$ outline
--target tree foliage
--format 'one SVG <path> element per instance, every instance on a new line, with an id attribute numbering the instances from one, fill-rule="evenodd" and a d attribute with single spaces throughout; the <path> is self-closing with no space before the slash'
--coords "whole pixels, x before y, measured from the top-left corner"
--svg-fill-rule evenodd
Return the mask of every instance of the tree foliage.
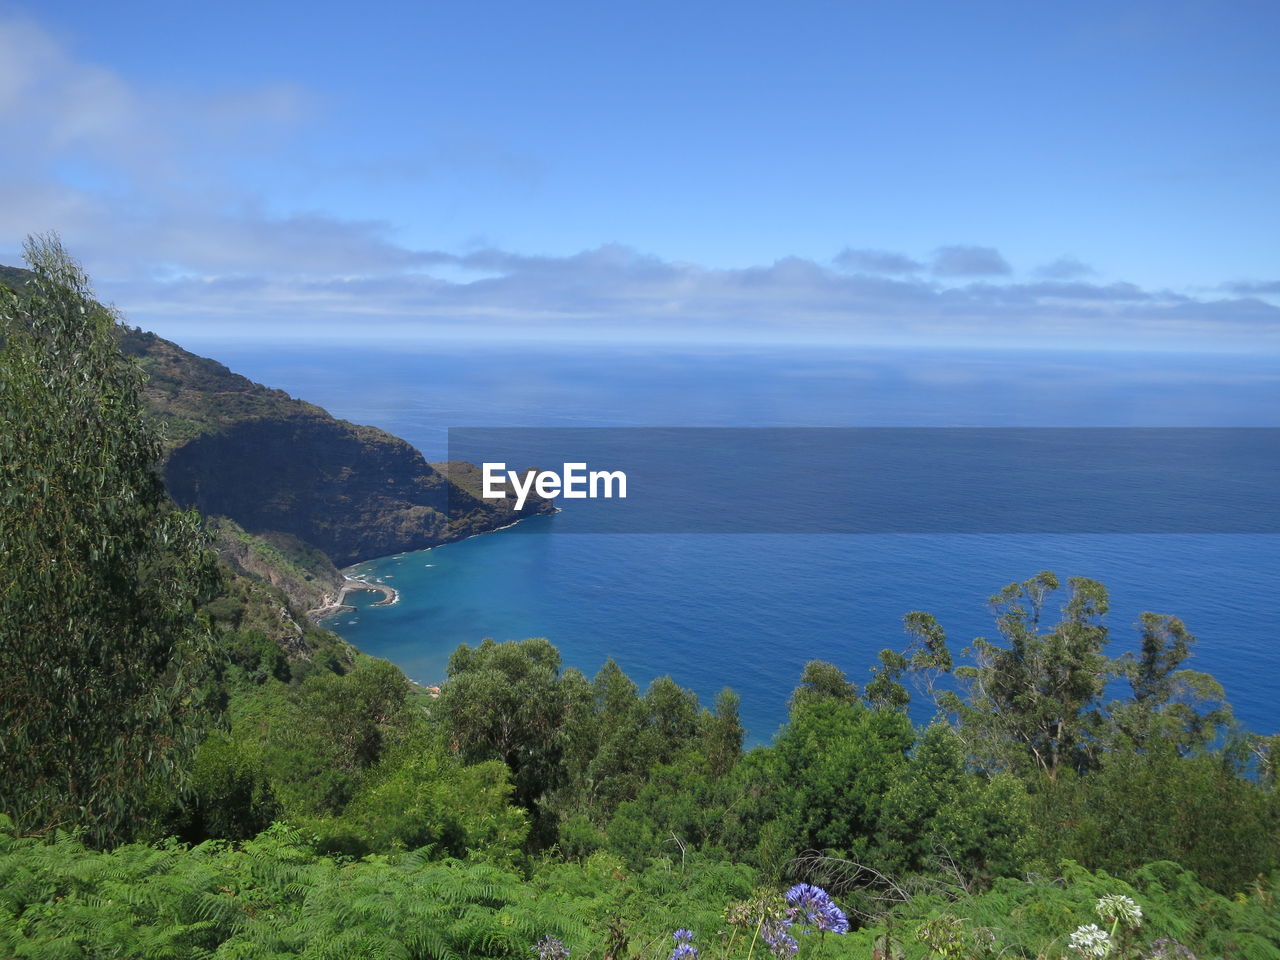
<path id="1" fill-rule="evenodd" d="M 784 824 L 796 854 L 808 850 L 832 851 L 861 860 L 873 848 L 881 819 L 883 796 L 905 759 L 914 738 L 909 720 L 897 711 L 873 710 L 860 703 L 849 703 L 837 697 L 805 697 L 793 702 L 790 720 L 772 747 L 769 777 L 781 797 L 780 821 Z"/>
<path id="2" fill-rule="evenodd" d="M 1080 769 L 1088 765 L 1092 734 L 1097 731 L 1101 699 L 1110 665 L 1103 651 L 1108 633 L 1103 620 L 1110 604 L 1104 587 L 1096 581 L 1078 577 L 1068 579 L 1068 594 L 1057 623 L 1046 623 L 1046 604 L 1060 585 L 1056 575 L 1045 571 L 1024 582 L 1011 584 L 989 600 L 1004 647 L 980 637 L 973 642 L 976 664 L 955 671 L 966 691 L 964 699 L 949 691 L 943 694 L 943 705 L 955 712 L 972 739 L 971 748 L 989 768 L 1023 770 L 1030 766 L 1055 777 L 1061 768 Z"/>
<path id="3" fill-rule="evenodd" d="M 437 708 L 454 749 L 467 761 L 502 760 L 512 772 L 517 800 L 533 811 L 540 795 L 558 785 L 569 705 L 560 675 L 560 654 L 545 638 L 498 644 L 488 638 L 475 648 L 463 645 L 449 658 L 447 682 L 443 685 Z"/>
<path id="4" fill-rule="evenodd" d="M 214 580 L 195 514 L 171 511 L 155 469 L 160 447 L 140 408 L 140 372 L 116 347 L 114 314 L 91 299 L 85 275 L 54 238 L 33 238 L 25 249 L 35 277 L 17 293 L 0 288 L 0 323 L 5 341 L 0 358 L 0 588 L 0 658 L 6 666 L 0 684 L 0 809 L 9 812 L 21 830 L 42 831 L 58 826 L 80 826 L 98 843 L 128 835 L 146 793 L 157 782 L 181 776 L 197 736 L 195 687 L 207 649 L 208 633 L 196 617 L 196 606 Z"/>
<path id="5" fill-rule="evenodd" d="M 972 759 L 988 772 L 1041 773 L 1054 780 L 1064 770 L 1082 772 L 1097 765 L 1103 753 L 1112 748 L 1145 749 L 1158 741 L 1171 743 L 1182 753 L 1206 749 L 1230 728 L 1233 716 L 1220 684 L 1210 676 L 1183 668 L 1196 639 L 1177 617 L 1146 612 L 1140 616 L 1140 651 L 1113 658 L 1104 652 L 1110 638 L 1105 619 L 1110 604 L 1105 586 L 1089 578 L 1071 577 L 1056 621 L 1049 605 L 1062 586 L 1055 573 L 1044 571 L 1025 581 L 1008 585 L 989 600 L 1001 643 L 979 636 L 965 652 L 972 660 L 956 667 L 947 646 L 945 631 L 932 615 L 913 610 L 903 621 L 912 640 L 905 651 L 884 650 L 866 694 L 873 706 L 904 709 L 910 698 L 902 679 L 907 677 L 955 721 Z M 1131 696 L 1108 701 L 1112 681 L 1129 681 Z"/>

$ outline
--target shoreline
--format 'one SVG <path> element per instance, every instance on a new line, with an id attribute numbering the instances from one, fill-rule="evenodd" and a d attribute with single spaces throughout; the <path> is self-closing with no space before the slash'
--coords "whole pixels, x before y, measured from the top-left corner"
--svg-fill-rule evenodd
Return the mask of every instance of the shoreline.
<path id="1" fill-rule="evenodd" d="M 393 588 L 384 584 L 346 576 L 337 597 L 334 602 L 308 612 L 309 618 L 318 623 L 323 620 L 341 613 L 355 611 L 355 607 L 344 602 L 349 592 L 368 591 L 382 593 L 382 598 L 370 606 L 387 606 L 399 602 L 399 593 Z"/>
<path id="2" fill-rule="evenodd" d="M 344 570 L 344 583 L 335 601 L 324 606 L 308 611 L 308 617 L 317 624 L 324 620 L 342 613 L 355 611 L 355 607 L 344 602 L 348 592 L 365 590 L 383 593 L 383 598 L 370 605 L 374 607 L 391 605 L 399 602 L 400 595 L 395 589 L 384 584 L 370 581 L 347 575 Z M 507 524 L 460 538 L 417 550 L 388 555 L 388 557 L 398 557 L 407 553 L 426 552 L 455 543 L 459 543 L 512 528 L 522 522 L 541 516 L 551 516 L 562 511 L 556 507 L 552 514 L 538 514 L 518 518 Z M 353 569 L 357 564 L 344 569 Z M 360 561 L 364 563 L 373 561 Z"/>
<path id="3" fill-rule="evenodd" d="M 447 546 L 453 543 L 461 543 L 476 538 L 512 528 L 523 522 L 534 519 L 553 516 L 562 512 L 562 508 L 554 507 L 550 513 L 538 514 L 517 518 L 511 522 L 492 529 L 471 534 L 465 537 L 427 548 L 423 552 L 442 546 Z"/>

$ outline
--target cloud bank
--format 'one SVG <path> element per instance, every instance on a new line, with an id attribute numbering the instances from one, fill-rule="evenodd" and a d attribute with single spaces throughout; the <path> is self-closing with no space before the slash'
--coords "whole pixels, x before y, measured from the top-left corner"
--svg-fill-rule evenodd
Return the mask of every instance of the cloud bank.
<path id="1" fill-rule="evenodd" d="M 1109 347 L 1251 349 L 1280 347 L 1280 308 L 1253 296 L 1205 300 L 1167 291 L 1150 291 L 1122 282 L 1102 284 L 1077 281 L 976 282 L 950 286 L 933 279 L 898 279 L 843 270 L 800 258 L 784 258 L 766 266 L 722 270 L 665 260 L 612 244 L 566 257 L 528 256 L 491 248 L 458 255 L 442 251 L 400 251 L 415 267 L 361 275 L 187 277 L 126 285 L 121 291 L 137 315 L 188 318 L 207 336 L 221 329 L 233 335 L 356 336 L 372 332 L 406 338 L 440 336 L 473 338 L 761 342 L 836 342 L 903 345 Z M 471 281 L 441 279 L 434 268 L 481 274 Z"/>
<path id="2" fill-rule="evenodd" d="M 142 89 L 111 70 L 79 60 L 56 38 L 28 20 L 0 21 L 0 259 L 14 264 L 22 236 L 55 229 L 131 321 L 172 336 L 354 339 L 364 336 L 673 341 L 812 342 L 1263 350 L 1280 349 L 1280 309 L 1271 300 L 1280 290 L 1275 282 L 1239 280 L 1210 295 L 1146 289 L 1118 280 L 1101 281 L 1093 268 L 1069 255 L 1022 273 L 995 247 L 961 243 L 938 246 L 925 255 L 852 245 L 825 262 L 785 256 L 766 264 L 727 268 L 675 261 L 612 243 L 557 257 L 487 247 L 463 252 L 417 248 L 402 241 L 388 221 L 348 219 L 322 210 L 278 211 L 236 173 L 256 157 L 286 150 L 322 109 L 305 90 L 279 85 L 207 95 Z"/>

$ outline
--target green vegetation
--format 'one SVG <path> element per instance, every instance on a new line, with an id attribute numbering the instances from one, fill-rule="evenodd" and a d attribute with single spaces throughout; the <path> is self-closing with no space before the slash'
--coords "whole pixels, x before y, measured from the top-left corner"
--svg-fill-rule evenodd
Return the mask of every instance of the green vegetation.
<path id="1" fill-rule="evenodd" d="M 181 774 L 200 729 L 192 715 L 199 705 L 194 693 L 208 650 L 208 631 L 194 618 L 195 606 L 212 589 L 213 571 L 193 514 L 172 511 L 153 468 L 160 451 L 139 407 L 140 375 L 120 355 L 113 338 L 114 317 L 88 298 L 86 277 L 53 240 L 32 239 L 26 253 L 36 275 L 18 294 L 0 286 L 0 326 L 4 339 L 0 383 L 0 536 L 0 653 L 5 665 L 0 704 L 0 781 L 5 807 L 22 831 L 37 833 L 77 825 L 97 843 L 119 838 L 153 782 Z"/>
<path id="2" fill-rule="evenodd" d="M 225 565 L 245 577 L 263 580 L 280 589 L 293 604 L 307 610 L 315 610 L 331 605 L 340 594 L 345 578 L 328 557 L 317 548 L 289 534 L 271 531 L 257 536 L 248 533 L 226 516 L 208 519 L 206 526 L 213 538 L 213 547 Z"/>
<path id="3" fill-rule="evenodd" d="M 920 610 L 906 614 L 907 650 L 883 652 L 864 689 L 834 663 L 810 662 L 789 702 L 789 719 L 771 744 L 744 752 L 738 698 L 726 689 L 709 709 L 666 676 L 641 691 L 612 660 L 589 679 L 542 639 L 459 647 L 437 697 L 309 622 L 298 607 L 333 587 L 337 571 L 308 541 L 174 511 L 152 470 L 161 451 L 141 412 L 138 371 L 118 350 L 112 317 L 89 299 L 80 271 L 50 242 L 31 246 L 37 279 L 2 300 L 0 550 L 9 576 L 0 595 L 0 955 L 18 957 L 316 957 L 696 959 L 815 958 L 1280 958 L 1280 803 L 1273 762 L 1278 741 L 1240 732 L 1217 683 L 1184 667 L 1195 640 L 1174 616 L 1144 615 L 1137 657 L 1108 657 L 1107 593 L 1097 582 L 1042 573 L 991 598 L 997 634 L 953 655 L 941 623 Z M 914 690 L 937 706 L 935 723 L 915 728 L 906 715 Z M 223 559 L 215 576 L 205 536 Z"/>
<path id="4" fill-rule="evenodd" d="M 172 448 L 202 435 L 225 432 L 241 421 L 265 418 L 287 419 L 305 417 L 323 418 L 327 416 L 320 407 L 290 397 L 287 393 L 253 383 L 215 360 L 197 356 L 152 333 L 122 326 L 118 333 L 121 352 L 135 359 L 146 376 L 145 397 L 148 408 L 163 426 L 167 445 Z"/>

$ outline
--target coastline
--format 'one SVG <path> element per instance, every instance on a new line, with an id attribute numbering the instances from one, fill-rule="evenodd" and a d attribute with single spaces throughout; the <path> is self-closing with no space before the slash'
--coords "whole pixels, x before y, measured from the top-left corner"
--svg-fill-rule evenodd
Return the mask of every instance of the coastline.
<path id="1" fill-rule="evenodd" d="M 344 570 L 345 581 L 337 597 L 333 602 L 309 611 L 307 615 L 314 622 L 318 624 L 322 621 L 342 613 L 354 611 L 355 607 L 344 602 L 347 594 L 353 591 L 371 591 L 383 593 L 383 598 L 370 606 L 387 606 L 399 602 L 400 597 L 398 591 L 385 584 L 347 575 Z M 435 545 L 411 552 L 425 552 L 454 543 L 458 543 L 506 530 L 537 516 L 551 516 L 562 511 L 556 507 L 552 513 L 520 517 L 507 524 Z M 402 554 L 391 554 L 392 558 Z"/>
<path id="2" fill-rule="evenodd" d="M 307 612 L 308 616 L 316 623 L 340 613 L 354 611 L 354 607 L 344 602 L 348 594 L 357 591 L 369 591 L 381 593 L 383 597 L 371 606 L 386 606 L 399 602 L 399 593 L 393 588 L 384 584 L 347 576 L 334 602 Z"/>
<path id="3" fill-rule="evenodd" d="M 460 543 L 472 539 L 512 528 L 523 522 L 541 517 L 550 517 L 562 512 L 562 508 L 554 507 L 552 511 L 548 513 L 519 517 L 511 522 L 495 528 L 471 534 L 453 541 L 448 541 L 436 546 L 445 546 L 451 543 Z M 425 549 L 435 549 L 435 547 Z"/>

